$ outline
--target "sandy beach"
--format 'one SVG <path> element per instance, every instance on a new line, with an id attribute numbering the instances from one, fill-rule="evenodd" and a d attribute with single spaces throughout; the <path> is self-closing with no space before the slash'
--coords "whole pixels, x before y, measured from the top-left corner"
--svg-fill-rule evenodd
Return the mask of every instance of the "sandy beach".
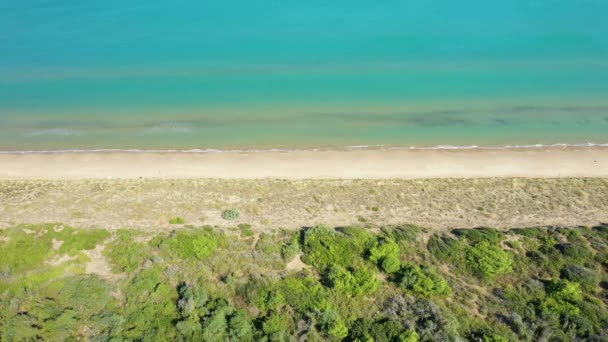
<path id="1" fill-rule="evenodd" d="M 250 152 L 166 153 L 109 152 L 0 154 L 0 179 L 127 179 L 150 178 L 174 179 L 187 178 L 254 179 L 375 179 L 398 178 L 406 179 L 427 178 L 557 177 L 608 177 L 608 147 L 570 148 L 556 148 L 441 150 L 369 150 L 333 151 Z"/>
<path id="2" fill-rule="evenodd" d="M 171 229 L 169 218 L 180 216 L 189 224 L 198 225 L 208 224 L 227 227 L 249 222 L 256 229 L 298 228 L 305 225 L 324 223 L 332 225 L 371 224 L 375 225 L 412 223 L 436 229 L 485 226 L 508 227 L 547 225 L 593 225 L 608 221 L 608 148 L 593 148 L 434 150 L 390 150 L 266 152 L 248 153 L 74 153 L 0 154 L 0 227 L 14 224 L 59 222 L 80 227 Z M 242 213 L 238 222 L 224 221 L 220 212 L 233 207 Z"/>

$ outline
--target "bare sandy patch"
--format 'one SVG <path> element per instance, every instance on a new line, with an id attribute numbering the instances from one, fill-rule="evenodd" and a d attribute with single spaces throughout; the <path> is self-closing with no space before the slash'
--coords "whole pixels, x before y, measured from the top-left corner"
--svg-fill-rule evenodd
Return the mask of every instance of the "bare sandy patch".
<path id="1" fill-rule="evenodd" d="M 309 267 L 309 266 L 302 262 L 301 258 L 301 254 L 299 254 L 295 256 L 293 260 L 286 264 L 286 270 L 294 272 L 301 271 Z"/>
<path id="2" fill-rule="evenodd" d="M 65 254 L 60 256 L 59 256 L 47 261 L 48 264 L 52 266 L 58 266 L 64 263 L 75 260 L 79 257 L 77 256 L 70 256 Z"/>
<path id="3" fill-rule="evenodd" d="M 90 274 L 95 274 L 105 279 L 111 280 L 115 280 L 124 276 L 125 275 L 120 274 L 116 274 L 112 272 L 111 266 L 103 254 L 103 250 L 105 249 L 105 244 L 98 244 L 94 250 L 88 250 L 83 252 L 89 257 L 91 261 L 87 263 L 85 269 L 85 273 Z"/>

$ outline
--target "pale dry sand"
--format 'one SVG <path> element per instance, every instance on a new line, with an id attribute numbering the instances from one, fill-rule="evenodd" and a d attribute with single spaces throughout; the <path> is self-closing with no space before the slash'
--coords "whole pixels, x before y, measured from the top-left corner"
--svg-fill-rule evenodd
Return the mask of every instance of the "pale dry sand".
<path id="1" fill-rule="evenodd" d="M 120 152 L 88 153 L 0 154 L 0 179 L 122 179 L 155 178 L 171 179 L 186 178 L 257 179 L 267 178 L 276 179 L 375 179 L 398 178 L 407 179 L 422 178 L 551 177 L 608 177 L 608 148 L 604 147 L 589 148 L 541 148 L 496 150 L 484 149 L 462 150 L 376 150 L 330 151 L 259 152 L 185 153 L 130 153 Z"/>
<path id="2" fill-rule="evenodd" d="M 608 178 L 460 178 L 454 179 L 297 180 L 144 179 L 118 180 L 0 180 L 0 228 L 23 223 L 59 223 L 79 227 L 98 227 L 111 229 L 132 228 L 153 231 L 179 229 L 183 225 L 169 225 L 169 219 L 182 216 L 188 224 L 197 226 L 209 224 L 229 229 L 243 223 L 251 224 L 256 232 L 281 228 L 292 229 L 324 223 L 333 226 L 357 225 L 416 224 L 434 229 L 463 228 L 486 226 L 501 228 L 557 225 L 562 226 L 595 225 L 608 221 Z M 237 209 L 241 217 L 235 221 L 222 220 L 221 214 L 224 209 Z"/>

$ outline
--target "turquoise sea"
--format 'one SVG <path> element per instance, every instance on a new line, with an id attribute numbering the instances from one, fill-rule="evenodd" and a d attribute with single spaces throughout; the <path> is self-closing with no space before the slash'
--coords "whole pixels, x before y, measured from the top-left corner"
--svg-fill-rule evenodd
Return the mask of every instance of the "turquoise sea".
<path id="1" fill-rule="evenodd" d="M 6 0 L 0 2 L 0 151 L 122 149 L 169 150 L 334 148 L 352 146 L 522 146 L 541 144 L 607 144 L 608 134 L 608 0 L 412 1 L 337 0 L 333 1 L 211 0 L 202 1 L 116 0 Z"/>

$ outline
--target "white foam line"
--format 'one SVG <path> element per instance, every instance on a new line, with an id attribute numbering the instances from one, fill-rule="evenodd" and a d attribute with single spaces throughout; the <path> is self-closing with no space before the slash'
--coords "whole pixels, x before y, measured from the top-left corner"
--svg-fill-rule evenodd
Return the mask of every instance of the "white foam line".
<path id="1" fill-rule="evenodd" d="M 381 150 L 475 150 L 473 149 L 488 150 L 525 149 L 560 148 L 576 147 L 574 148 L 608 147 L 608 143 L 598 143 L 586 142 L 588 143 L 570 144 L 563 143 L 549 144 L 511 145 L 498 146 L 458 145 L 440 145 L 428 147 L 416 146 L 395 146 L 387 147 L 384 145 L 356 145 L 343 147 L 325 148 L 295 149 L 272 148 L 266 149 L 165 149 L 70 149 L 48 150 L 14 150 L 0 151 L 0 154 L 50 154 L 73 153 L 111 153 L 115 152 L 122 153 L 257 153 L 280 152 L 289 152 L 308 151 L 317 152 L 330 151 Z"/>

